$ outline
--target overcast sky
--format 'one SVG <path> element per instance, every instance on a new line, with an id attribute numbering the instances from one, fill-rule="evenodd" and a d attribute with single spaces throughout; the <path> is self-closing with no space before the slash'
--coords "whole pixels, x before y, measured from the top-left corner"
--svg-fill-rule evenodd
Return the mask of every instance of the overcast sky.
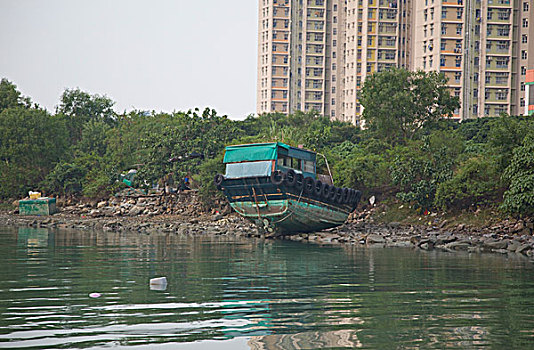
<path id="1" fill-rule="evenodd" d="M 65 88 L 78 88 L 93 94 L 105 94 L 116 102 L 115 109 L 119 112 L 133 109 L 167 111 L 211 107 L 233 119 L 242 119 L 255 110 L 257 39 L 257 0 L 48 0 L 0 0 L 0 76 L 11 80 L 24 95 L 53 112 Z"/>

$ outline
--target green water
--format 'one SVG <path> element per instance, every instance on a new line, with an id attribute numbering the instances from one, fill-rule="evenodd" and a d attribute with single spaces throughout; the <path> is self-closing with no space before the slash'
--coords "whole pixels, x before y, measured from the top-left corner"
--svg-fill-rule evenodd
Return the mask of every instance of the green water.
<path id="1" fill-rule="evenodd" d="M 114 347 L 140 349 L 322 349 L 327 348 L 348 349 L 357 347 L 379 349 L 431 348 L 474 348 L 483 347 L 506 349 L 534 348 L 534 268 L 531 262 L 521 257 L 417 251 L 397 248 L 393 249 L 310 245 L 298 243 L 232 239 L 189 238 L 163 234 L 150 236 L 133 233 L 116 233 L 4 228 L 0 230 L 0 348 L 68 349 Z M 148 279 L 166 275 L 168 283 L 164 290 L 151 290 Z M 100 298 L 89 298 L 91 292 L 101 293 Z"/>

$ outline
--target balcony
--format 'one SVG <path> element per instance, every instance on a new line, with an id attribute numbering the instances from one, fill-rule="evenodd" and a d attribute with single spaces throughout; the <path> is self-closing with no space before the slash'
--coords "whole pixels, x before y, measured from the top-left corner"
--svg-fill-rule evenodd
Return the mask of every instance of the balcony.
<path id="1" fill-rule="evenodd" d="M 502 61 L 497 61 L 493 60 L 489 63 L 486 63 L 486 70 L 493 71 L 508 71 L 510 67 L 510 65 L 508 62 Z"/>
<path id="2" fill-rule="evenodd" d="M 508 78 L 494 77 L 489 78 L 491 79 L 486 79 L 485 81 L 486 87 L 507 87 L 508 85 Z"/>
<path id="3" fill-rule="evenodd" d="M 511 5 L 511 1 L 509 0 L 488 0 L 488 7 L 510 7 Z"/>
<path id="4" fill-rule="evenodd" d="M 463 0 L 444 0 L 442 3 L 443 6 L 451 6 L 455 7 L 459 6 L 463 6 Z"/>
<path id="5" fill-rule="evenodd" d="M 396 31 L 397 27 L 395 26 L 381 26 L 379 25 L 378 29 L 378 33 L 383 35 L 387 35 L 396 34 Z"/>
<path id="6" fill-rule="evenodd" d="M 379 7 L 386 7 L 392 9 L 397 9 L 398 7 L 397 1 L 395 0 L 380 0 L 378 4 Z"/>
<path id="7" fill-rule="evenodd" d="M 487 17 L 487 23 L 490 24 L 505 24 L 510 23 L 511 19 L 510 14 L 510 12 L 505 13 L 499 12 L 497 13 L 492 13 L 492 15 Z"/>
<path id="8" fill-rule="evenodd" d="M 490 48 L 486 48 L 486 54 L 489 55 L 501 55 L 508 56 L 510 55 L 510 51 L 509 48 L 501 48 L 493 46 Z"/>

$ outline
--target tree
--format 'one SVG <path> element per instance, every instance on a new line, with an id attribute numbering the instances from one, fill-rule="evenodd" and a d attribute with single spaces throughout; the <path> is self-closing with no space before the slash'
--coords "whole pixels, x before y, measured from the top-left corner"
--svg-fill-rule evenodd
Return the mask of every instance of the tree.
<path id="1" fill-rule="evenodd" d="M 69 118 L 69 130 L 71 134 L 71 140 L 75 143 L 79 141 L 82 135 L 82 131 L 84 124 L 90 120 L 96 120 L 112 125 L 117 118 L 113 109 L 114 102 L 106 96 L 98 95 L 91 95 L 79 89 L 66 89 L 62 95 L 60 104 L 57 111 L 58 113 L 63 114 Z"/>
<path id="2" fill-rule="evenodd" d="M 453 111 L 459 107 L 459 101 L 457 97 L 452 97 L 447 87 L 447 79 L 443 74 L 435 72 L 426 72 L 420 71 L 412 72 L 405 69 L 393 69 L 373 74 L 364 82 L 361 94 L 361 103 L 364 108 L 363 117 L 368 127 L 376 132 L 380 137 L 393 141 L 405 141 L 413 138 L 417 131 L 427 123 L 436 121 L 440 118 L 451 116 Z"/>
<path id="3" fill-rule="evenodd" d="M 8 198 L 22 195 L 28 190 L 34 188 L 48 173 L 63 156 L 68 146 L 68 138 L 65 120 L 58 116 L 51 116 L 45 111 L 38 109 L 17 107 L 5 109 L 0 115 L 0 198 Z"/>
<path id="4" fill-rule="evenodd" d="M 4 110 L 9 108 L 22 107 L 30 107 L 31 103 L 30 99 L 22 96 L 15 85 L 6 79 L 4 77 L 0 82 L 0 113 Z"/>

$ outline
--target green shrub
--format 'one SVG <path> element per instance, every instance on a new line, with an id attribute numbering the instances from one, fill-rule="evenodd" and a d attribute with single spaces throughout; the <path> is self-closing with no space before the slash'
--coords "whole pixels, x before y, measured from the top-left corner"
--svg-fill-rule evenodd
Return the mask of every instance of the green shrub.
<path id="1" fill-rule="evenodd" d="M 462 163 L 453 176 L 445 182 L 439 184 L 437 188 L 435 202 L 436 206 L 444 210 L 449 209 L 463 209 L 475 205 L 487 204 L 489 200 L 496 200 L 500 193 L 500 178 L 498 170 L 498 166 L 494 159 L 481 157 L 473 157 Z"/>
<path id="2" fill-rule="evenodd" d="M 522 146 L 518 147 L 513 150 L 513 155 L 508 166 L 503 174 L 503 178 L 509 182 L 508 190 L 504 194 L 504 199 L 501 207 L 508 213 L 518 215 L 534 215 L 534 133 L 531 133 L 529 136 L 525 137 Z"/>

